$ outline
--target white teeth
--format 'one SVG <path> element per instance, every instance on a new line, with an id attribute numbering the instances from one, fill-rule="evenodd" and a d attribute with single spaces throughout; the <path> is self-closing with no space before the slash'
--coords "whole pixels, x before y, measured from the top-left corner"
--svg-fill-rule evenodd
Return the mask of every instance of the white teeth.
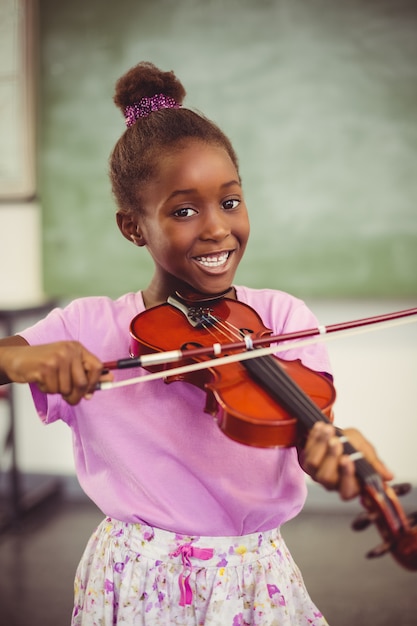
<path id="1" fill-rule="evenodd" d="M 229 252 L 227 252 L 217 255 L 196 257 L 196 260 L 201 264 L 208 267 L 217 267 L 223 265 L 227 260 L 229 256 Z"/>

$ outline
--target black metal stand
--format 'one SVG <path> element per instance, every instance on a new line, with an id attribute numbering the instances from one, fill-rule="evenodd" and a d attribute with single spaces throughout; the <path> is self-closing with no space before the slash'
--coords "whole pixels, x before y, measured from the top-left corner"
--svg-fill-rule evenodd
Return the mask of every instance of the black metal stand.
<path id="1" fill-rule="evenodd" d="M 59 480 L 54 480 L 30 491 L 25 493 L 22 484 L 18 461 L 16 434 L 16 414 L 14 392 L 14 385 L 7 385 L 0 388 L 0 401 L 6 402 L 8 408 L 9 426 L 5 438 L 4 447 L 5 451 L 10 450 L 11 456 L 10 466 L 7 470 L 9 486 L 8 493 L 6 492 L 0 502 L 0 532 L 11 525 L 19 521 L 29 511 L 60 492 L 61 486 Z M 36 305 L 19 308 L 0 309 L 0 323 L 4 329 L 5 336 L 13 336 L 17 324 L 26 318 L 41 317 L 45 315 L 55 306 L 55 302 L 49 301 Z M 0 472 L 6 474 L 5 469 Z"/>

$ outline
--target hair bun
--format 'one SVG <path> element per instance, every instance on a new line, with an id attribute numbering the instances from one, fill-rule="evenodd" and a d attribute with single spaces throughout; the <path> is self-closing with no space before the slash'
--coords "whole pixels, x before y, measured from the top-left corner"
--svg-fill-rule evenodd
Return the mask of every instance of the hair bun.
<path id="1" fill-rule="evenodd" d="M 186 92 L 180 81 L 178 80 L 173 71 L 165 72 L 159 69 L 153 64 L 149 62 L 141 62 L 129 70 L 117 81 L 115 89 L 114 101 L 124 114 L 126 107 L 133 105 L 145 97 L 151 97 L 157 94 L 163 94 L 172 98 L 179 104 L 183 102 Z"/>

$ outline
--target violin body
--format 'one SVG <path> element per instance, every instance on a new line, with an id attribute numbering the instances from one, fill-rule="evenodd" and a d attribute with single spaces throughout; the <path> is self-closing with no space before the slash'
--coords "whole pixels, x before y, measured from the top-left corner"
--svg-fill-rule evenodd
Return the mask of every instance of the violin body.
<path id="1" fill-rule="evenodd" d="M 242 362 L 216 367 L 214 359 L 213 365 L 199 371 L 170 377 L 168 365 L 166 382 L 185 381 L 195 385 L 206 392 L 205 410 L 215 418 L 221 430 L 229 437 L 243 444 L 259 447 L 293 446 L 302 439 L 303 432 L 299 421 L 275 401 L 264 387 L 253 379 Z M 170 351 L 180 344 L 185 352 L 187 347 L 208 346 L 215 341 L 230 339 L 231 328 L 240 340 L 243 336 L 262 337 L 270 335 L 271 331 L 264 326 L 258 314 L 248 305 L 226 298 L 212 302 L 205 302 L 201 305 L 191 305 L 187 310 L 187 315 L 181 310 L 167 303 L 162 304 L 136 316 L 131 323 L 131 355 L 135 357 L 154 351 Z M 270 355 L 280 366 L 303 390 L 328 419 L 332 419 L 332 407 L 335 397 L 334 387 L 328 378 L 303 366 L 300 360 L 286 361 Z M 209 320 L 215 318 L 217 324 L 192 325 L 188 318 L 202 315 Z M 149 339 L 155 335 L 154 328 L 158 327 L 157 346 Z M 199 360 L 211 360 L 206 355 Z M 221 318 L 221 329 L 217 323 Z"/>

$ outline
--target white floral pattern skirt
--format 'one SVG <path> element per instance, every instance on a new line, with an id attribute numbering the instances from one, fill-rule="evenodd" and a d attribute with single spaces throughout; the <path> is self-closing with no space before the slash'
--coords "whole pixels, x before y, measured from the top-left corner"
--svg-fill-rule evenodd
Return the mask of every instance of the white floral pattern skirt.
<path id="1" fill-rule="evenodd" d="M 179 535 L 140 524 L 126 523 L 107 518 L 99 526 L 89 541 L 77 571 L 75 582 L 75 601 L 71 626 L 160 626 L 324 626 L 328 623 L 310 599 L 301 575 L 290 554 L 278 529 L 239 537 L 200 537 Z"/>

